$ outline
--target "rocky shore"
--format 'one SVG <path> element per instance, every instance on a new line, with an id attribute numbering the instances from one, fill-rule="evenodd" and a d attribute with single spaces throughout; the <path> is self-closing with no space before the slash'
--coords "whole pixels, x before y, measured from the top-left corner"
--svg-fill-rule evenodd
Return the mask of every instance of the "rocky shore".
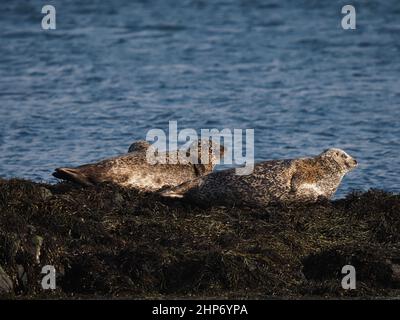
<path id="1" fill-rule="evenodd" d="M 259 209 L 215 207 L 204 209 L 177 201 L 167 202 L 152 194 L 141 193 L 106 184 L 97 187 L 81 188 L 68 184 L 46 185 L 23 180 L 0 180 L 0 298 L 121 298 L 301 298 L 307 297 L 326 298 L 394 298 L 400 296 L 400 195 L 375 190 L 350 194 L 344 199 L 310 205 L 276 206 Z M 341 272 L 343 265 L 353 265 L 356 271 L 356 290 L 343 290 L 341 283 L 344 276 Z M 56 272 L 56 289 L 42 288 L 42 268 L 47 265 L 53 266 Z"/>

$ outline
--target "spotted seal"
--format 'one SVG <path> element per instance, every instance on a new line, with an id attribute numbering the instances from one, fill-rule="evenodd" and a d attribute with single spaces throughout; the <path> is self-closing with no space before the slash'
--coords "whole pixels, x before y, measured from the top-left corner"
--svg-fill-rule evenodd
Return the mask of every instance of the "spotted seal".
<path id="1" fill-rule="evenodd" d="M 262 206 L 274 203 L 285 202 L 308 201 L 315 202 L 320 197 L 330 199 L 337 189 L 344 175 L 357 166 L 357 161 L 341 149 L 331 148 L 314 157 L 282 160 L 267 161 L 256 164 L 252 173 L 248 175 L 235 175 L 235 168 L 212 173 L 184 183 L 178 186 L 161 191 L 160 194 L 165 197 L 182 198 L 201 205 L 235 205 Z"/>
<path id="2" fill-rule="evenodd" d="M 84 186 L 89 186 L 98 184 L 104 182 L 109 182 L 126 187 L 140 189 L 146 191 L 154 191 L 167 186 L 176 186 L 184 182 L 201 176 L 210 173 L 216 165 L 217 153 L 223 154 L 224 150 L 223 146 L 219 146 L 215 142 L 201 140 L 191 146 L 198 145 L 193 149 L 201 155 L 202 148 L 208 148 L 209 161 L 205 163 L 201 163 L 201 157 L 199 163 L 190 160 L 186 162 L 171 163 L 167 160 L 172 156 L 172 152 L 179 152 L 177 151 L 165 152 L 166 162 L 162 163 L 149 163 L 147 156 L 147 152 L 150 147 L 149 142 L 140 140 L 135 142 L 130 146 L 127 154 L 103 160 L 95 163 L 82 165 L 74 168 L 57 168 L 53 174 L 57 178 L 74 182 Z"/>

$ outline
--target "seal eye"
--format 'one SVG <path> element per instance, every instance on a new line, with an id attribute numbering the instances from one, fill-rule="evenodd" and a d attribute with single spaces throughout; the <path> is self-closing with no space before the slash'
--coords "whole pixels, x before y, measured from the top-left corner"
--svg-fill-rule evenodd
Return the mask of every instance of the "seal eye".
<path id="1" fill-rule="evenodd" d="M 345 156 L 347 155 L 342 154 L 341 157 L 344 159 L 348 158 Z"/>

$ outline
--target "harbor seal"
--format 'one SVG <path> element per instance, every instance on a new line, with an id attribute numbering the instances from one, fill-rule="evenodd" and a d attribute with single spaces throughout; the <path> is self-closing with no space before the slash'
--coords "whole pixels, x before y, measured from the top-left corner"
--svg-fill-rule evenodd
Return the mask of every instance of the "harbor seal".
<path id="1" fill-rule="evenodd" d="M 357 166 L 357 161 L 341 149 L 331 148 L 314 157 L 283 160 L 275 160 L 262 162 L 255 165 L 253 173 L 249 175 L 235 175 L 235 168 L 212 173 L 184 183 L 178 186 L 164 190 L 159 193 L 164 197 L 181 198 L 202 205 L 227 205 L 264 206 L 269 204 L 285 202 L 315 202 L 320 197 L 330 199 L 338 187 L 344 175 Z"/>
<path id="2" fill-rule="evenodd" d="M 145 151 L 150 147 L 150 143 L 144 140 L 138 140 L 140 141 L 136 141 L 131 144 L 128 150 L 128 153 L 133 152 L 141 151 Z"/>
<path id="3" fill-rule="evenodd" d="M 175 151 L 160 153 L 165 156 L 167 162 L 161 163 L 149 163 L 147 156 L 147 151 L 150 145 L 147 141 L 136 141 L 130 147 L 127 154 L 107 159 L 91 164 L 87 164 L 73 168 L 56 168 L 53 176 L 57 178 L 74 182 L 83 186 L 89 186 L 98 184 L 104 182 L 110 182 L 124 187 L 135 188 L 146 191 L 155 191 L 167 186 L 176 186 L 186 181 L 199 177 L 212 171 L 215 166 L 218 153 L 223 154 L 224 148 L 212 141 L 207 141 L 201 140 L 192 144 L 186 153 L 194 151 L 201 155 L 201 150 L 207 150 L 202 148 L 208 148 L 208 155 L 209 158 L 207 163 L 201 163 L 201 157 L 199 163 L 192 161 L 190 156 L 187 162 L 170 163 L 168 160 Z"/>

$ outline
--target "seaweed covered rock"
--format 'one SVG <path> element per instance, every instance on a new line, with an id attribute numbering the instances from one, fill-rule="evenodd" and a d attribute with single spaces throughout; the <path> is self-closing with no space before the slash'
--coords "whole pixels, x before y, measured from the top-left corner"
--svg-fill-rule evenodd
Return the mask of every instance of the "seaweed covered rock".
<path id="1" fill-rule="evenodd" d="M 393 297 L 399 295 L 400 267 L 400 196 L 375 190 L 362 193 L 352 193 L 347 198 L 331 202 L 322 202 L 311 205 L 276 206 L 259 209 L 218 207 L 203 209 L 176 201 L 166 201 L 153 194 L 147 194 L 106 184 L 95 187 L 79 188 L 69 184 L 48 185 L 13 179 L 0 181 L 0 296 L 30 298 L 124 297 L 143 298 L 207 297 L 256 298 L 317 296 L 322 297 Z M 353 265 L 357 273 L 357 290 L 345 290 L 341 287 L 342 267 L 348 264 Z M 46 290 L 42 288 L 43 268 L 48 264 L 56 269 L 56 290 Z"/>

